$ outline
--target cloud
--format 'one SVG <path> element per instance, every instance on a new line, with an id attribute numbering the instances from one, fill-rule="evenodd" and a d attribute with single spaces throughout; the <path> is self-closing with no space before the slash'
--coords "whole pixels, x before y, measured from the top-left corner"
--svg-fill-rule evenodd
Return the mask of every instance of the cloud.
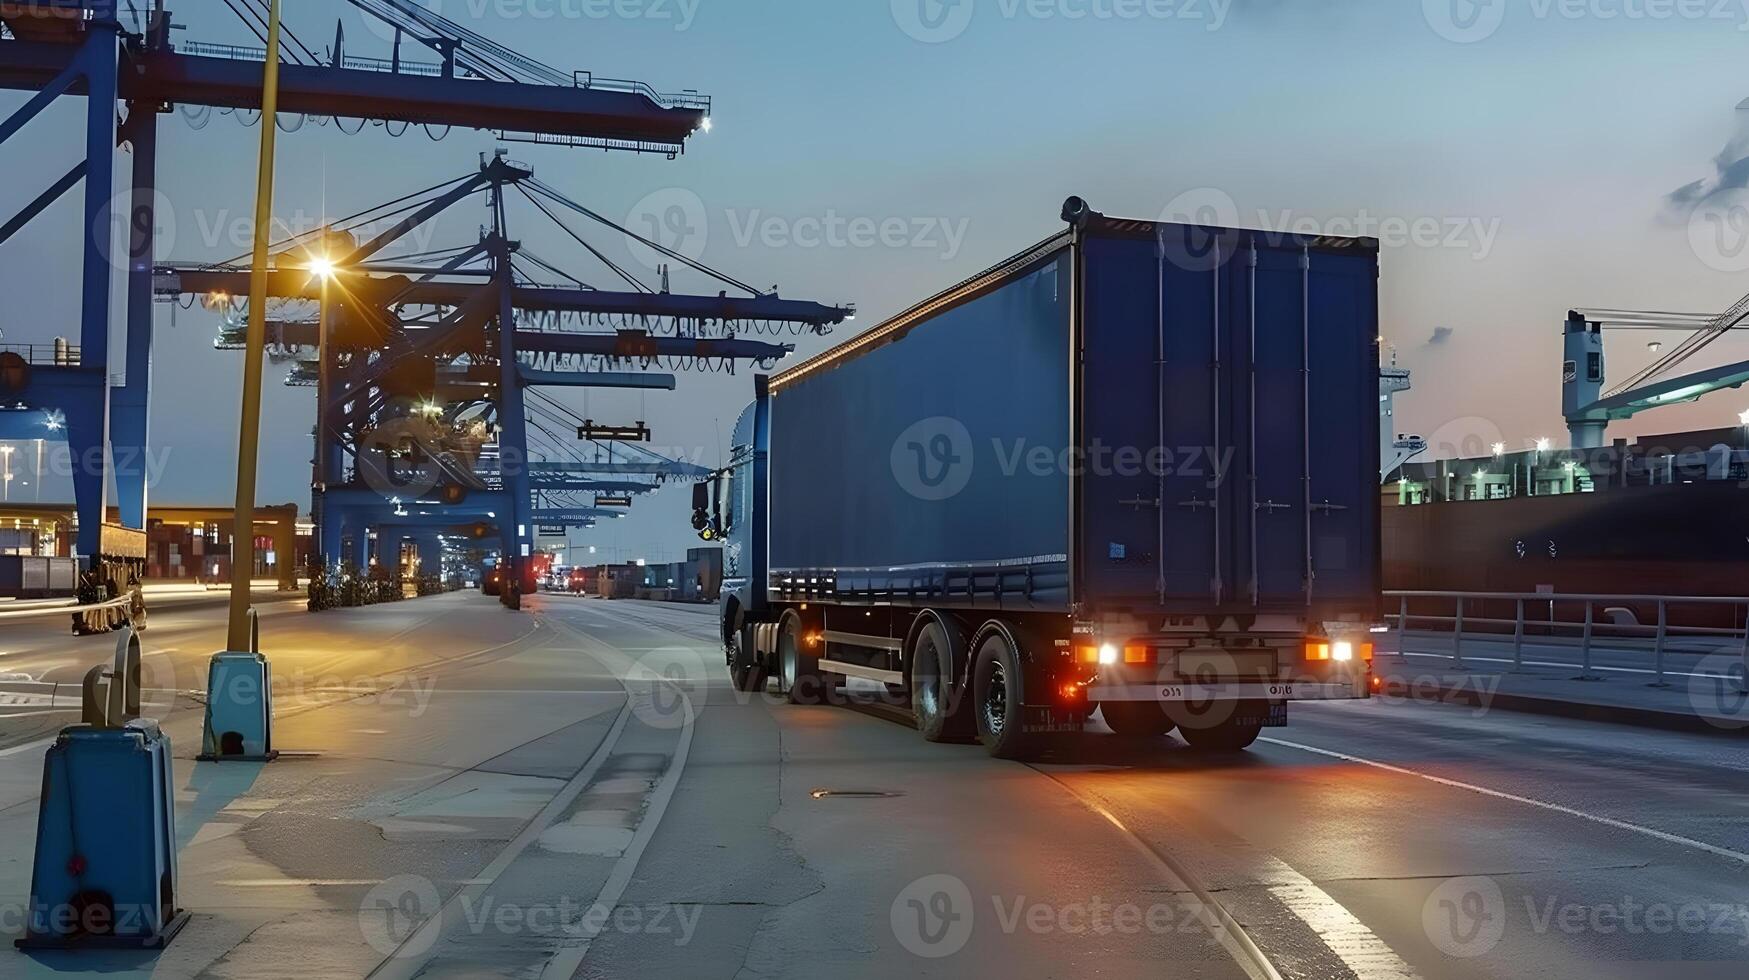
<path id="1" fill-rule="evenodd" d="M 1673 209 L 1688 210 L 1710 199 L 1749 188 L 1749 107 L 1749 101 L 1739 106 L 1734 123 L 1735 131 L 1725 146 L 1712 160 L 1714 175 L 1685 184 L 1666 195 L 1666 205 Z"/>
<path id="2" fill-rule="evenodd" d="M 1455 332 L 1454 328 L 1446 326 L 1440 326 L 1435 328 L 1433 332 L 1426 343 L 1427 346 L 1440 346 L 1444 344 L 1452 337 Z"/>

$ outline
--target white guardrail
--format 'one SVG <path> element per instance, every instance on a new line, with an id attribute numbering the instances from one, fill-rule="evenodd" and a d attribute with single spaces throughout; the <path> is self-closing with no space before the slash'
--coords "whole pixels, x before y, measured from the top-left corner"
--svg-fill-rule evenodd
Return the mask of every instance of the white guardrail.
<path id="1" fill-rule="evenodd" d="M 1593 679 L 1592 652 L 1599 637 L 1651 638 L 1656 684 L 1664 684 L 1666 649 L 1673 638 L 1692 637 L 1739 644 L 1745 670 L 1749 670 L 1749 597 L 1634 595 L 1615 594 L 1424 591 L 1386 591 L 1387 599 L 1396 601 L 1397 613 L 1386 618 L 1395 621 L 1399 636 L 1421 624 L 1451 632 L 1453 664 L 1462 669 L 1466 627 L 1486 627 L 1500 632 L 1470 633 L 1470 640 L 1505 639 L 1504 627 L 1512 627 L 1513 670 L 1522 670 L 1527 630 L 1542 630 L 1541 636 L 1566 639 L 1578 637 L 1583 678 Z M 1730 627 L 1671 624 L 1670 608 L 1714 607 L 1711 611 L 1732 622 Z M 1655 610 L 1656 624 L 1640 623 L 1636 610 Z M 1510 619 L 1498 614 L 1505 607 L 1513 611 Z M 1583 610 L 1572 618 L 1563 618 L 1561 614 Z M 1527 619 L 1527 609 L 1539 617 Z M 1411 611 L 1412 601 L 1420 611 Z"/>

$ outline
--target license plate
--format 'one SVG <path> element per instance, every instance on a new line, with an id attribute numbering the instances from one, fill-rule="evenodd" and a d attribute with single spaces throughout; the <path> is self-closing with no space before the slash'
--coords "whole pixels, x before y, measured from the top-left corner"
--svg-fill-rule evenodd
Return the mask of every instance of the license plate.
<path id="1" fill-rule="evenodd" d="M 1236 700 L 1259 700 L 1276 701 L 1357 699 L 1364 695 L 1358 686 L 1344 683 L 1312 683 L 1283 681 L 1264 683 L 1164 684 L 1155 685 L 1139 684 L 1095 686 L 1088 690 L 1089 698 L 1096 701 L 1131 701 L 1196 702 Z"/>

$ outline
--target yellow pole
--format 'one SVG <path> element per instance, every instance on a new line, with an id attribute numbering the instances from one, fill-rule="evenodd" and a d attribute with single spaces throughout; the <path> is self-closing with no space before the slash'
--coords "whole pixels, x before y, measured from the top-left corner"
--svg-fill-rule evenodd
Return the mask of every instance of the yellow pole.
<path id="1" fill-rule="evenodd" d="M 251 650 L 248 617 L 254 559 L 254 518 L 258 457 L 267 291 L 268 259 L 272 213 L 279 66 L 280 0 L 271 0 L 263 84 L 259 169 L 250 286 L 250 297 L 240 421 L 237 479 L 234 515 L 227 651 Z"/>

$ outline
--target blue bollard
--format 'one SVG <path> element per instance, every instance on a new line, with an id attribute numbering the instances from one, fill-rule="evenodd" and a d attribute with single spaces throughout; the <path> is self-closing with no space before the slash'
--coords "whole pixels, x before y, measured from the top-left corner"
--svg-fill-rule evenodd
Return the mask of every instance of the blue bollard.
<path id="1" fill-rule="evenodd" d="M 139 718 L 140 644 L 131 628 L 123 628 L 111 672 L 96 666 L 83 679 L 83 723 L 64 729 L 46 754 L 26 935 L 15 942 L 20 949 L 157 948 L 169 943 L 189 917 L 178 906 L 173 802 L 171 742 L 154 721 Z"/>
<path id="2" fill-rule="evenodd" d="M 272 694 L 268 661 L 259 653 L 259 628 L 255 610 L 250 610 L 250 652 L 225 651 L 215 654 L 210 662 L 202 748 L 198 761 L 273 761 L 279 754 L 272 746 Z"/>

